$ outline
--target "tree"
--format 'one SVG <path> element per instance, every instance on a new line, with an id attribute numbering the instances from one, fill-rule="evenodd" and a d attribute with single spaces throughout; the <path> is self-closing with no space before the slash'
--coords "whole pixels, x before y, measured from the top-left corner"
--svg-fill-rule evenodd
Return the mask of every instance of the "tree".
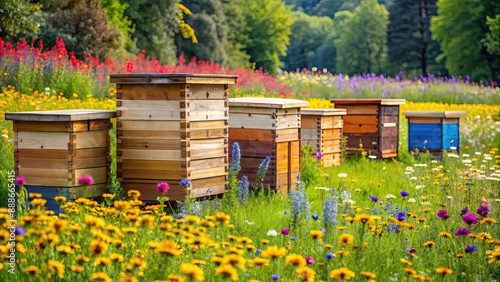
<path id="1" fill-rule="evenodd" d="M 87 0 L 69 1 L 47 0 L 43 2 L 45 23 L 42 25 L 40 36 L 44 41 L 46 46 L 49 47 L 54 45 L 57 37 L 62 38 L 68 50 L 73 50 L 76 56 L 82 58 L 84 54 L 88 54 L 103 59 L 117 48 L 119 43 L 117 40 L 120 36 L 118 29 L 109 23 L 107 13 L 101 6 L 100 0 Z"/>
<path id="2" fill-rule="evenodd" d="M 293 23 L 291 27 L 290 44 L 287 50 L 287 55 L 283 58 L 285 70 L 291 70 L 316 67 L 321 69 L 324 68 L 330 68 L 335 65 L 334 63 L 335 57 L 319 57 L 318 51 L 327 40 L 329 35 L 333 32 L 333 20 L 327 17 L 322 17 L 310 16 L 302 12 L 293 12 L 292 15 L 293 19 Z M 325 48 L 334 48 L 332 40 L 326 44 Z"/>
<path id="3" fill-rule="evenodd" d="M 40 33 L 39 27 L 42 22 L 41 8 L 39 4 L 34 4 L 27 0 L 2 0 L 0 3 L 0 37 L 7 41 L 17 41 L 23 37 L 35 37 Z"/>
<path id="4" fill-rule="evenodd" d="M 279 56 L 285 56 L 289 39 L 291 23 L 291 8 L 287 6 L 280 0 L 254 0 L 246 2 L 243 9 L 246 23 L 248 24 L 248 37 L 244 44 L 246 53 L 250 55 L 250 61 L 254 63 L 256 68 L 261 68 L 265 71 L 273 74 L 277 73 L 278 68 L 282 67 L 282 63 Z"/>
<path id="5" fill-rule="evenodd" d="M 479 81 L 479 80 L 486 81 L 494 80 L 496 83 L 500 83 L 500 57 L 489 52 L 487 44 L 483 43 L 491 31 L 489 26 L 486 22 L 488 16 L 493 17 L 500 12 L 500 2 L 496 0 L 464 0 L 460 1 L 448 0 L 438 0 L 437 5 L 438 8 L 437 15 L 432 18 L 430 27 L 433 39 L 437 40 L 440 44 L 442 52 L 437 58 L 437 60 L 446 60 L 445 65 L 448 71 L 453 74 L 464 76 L 469 75 L 472 80 Z"/>
<path id="6" fill-rule="evenodd" d="M 245 50 L 246 46 L 246 42 L 248 42 L 248 27 L 243 9 L 244 7 L 239 1 L 229 0 L 221 0 L 224 11 L 228 24 L 228 28 L 227 41 L 224 47 L 227 55 L 227 66 L 235 69 L 240 68 L 251 68 L 250 55 L 247 54 Z"/>
<path id="7" fill-rule="evenodd" d="M 337 12 L 334 16 L 342 19 L 335 22 L 337 37 L 334 42 L 337 49 L 337 71 L 345 73 L 366 72 L 366 73 L 375 72 L 379 73 L 383 72 L 386 63 L 387 51 L 386 35 L 388 19 L 388 11 L 384 5 L 378 4 L 376 0 L 362 0 L 359 6 L 356 7 L 352 13 L 348 11 Z"/>
<path id="8" fill-rule="evenodd" d="M 118 49 L 113 52 L 116 57 L 126 56 L 127 50 L 135 49 L 135 44 L 132 40 L 131 35 L 133 31 L 132 23 L 124 14 L 128 6 L 127 4 L 123 4 L 118 0 L 101 0 L 101 5 L 105 10 L 108 16 L 109 23 L 120 31 L 120 36 L 116 39 L 118 43 Z"/>
<path id="9" fill-rule="evenodd" d="M 391 70 L 394 72 L 403 71 L 417 75 L 425 75 L 429 72 L 442 71 L 445 65 L 438 65 L 435 60 L 439 52 L 439 44 L 434 40 L 432 40 L 429 28 L 431 16 L 436 15 L 436 0 L 423 0 L 419 1 L 409 0 L 401 0 L 395 2 L 389 10 L 389 22 L 387 35 L 388 45 L 388 53 L 392 65 L 398 67 Z"/>
<path id="10" fill-rule="evenodd" d="M 220 64 L 225 64 L 227 61 L 227 56 L 224 47 L 227 41 L 228 27 L 221 1 L 209 0 L 183 0 L 182 4 L 192 12 L 184 17 L 186 21 L 195 31 L 198 43 L 194 45 L 191 39 L 185 39 L 178 35 L 177 40 L 177 44 L 178 54 L 184 54 L 188 60 L 194 57 L 200 60 L 212 60 Z"/>
<path id="11" fill-rule="evenodd" d="M 496 14 L 495 18 L 487 17 L 486 25 L 487 24 L 488 25 L 490 32 L 486 34 L 486 37 L 483 42 L 487 49 L 489 53 L 497 55 L 500 55 L 500 14 Z"/>
<path id="12" fill-rule="evenodd" d="M 125 15 L 132 23 L 134 30 L 132 38 L 136 44 L 137 48 L 145 50 L 147 54 L 157 58 L 163 63 L 174 63 L 176 60 L 176 48 L 174 38 L 179 31 L 180 17 L 180 13 L 178 5 L 179 0 L 164 0 L 160 1 L 152 0 L 121 0 L 129 6 L 125 11 Z M 136 50 L 129 50 L 132 52 L 136 52 Z"/>

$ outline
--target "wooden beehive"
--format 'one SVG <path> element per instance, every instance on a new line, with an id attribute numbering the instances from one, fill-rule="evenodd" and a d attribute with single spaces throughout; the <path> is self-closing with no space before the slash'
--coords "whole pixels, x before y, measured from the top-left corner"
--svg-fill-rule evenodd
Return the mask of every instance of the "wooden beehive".
<path id="1" fill-rule="evenodd" d="M 26 177 L 26 187 L 29 192 L 41 193 L 43 197 L 47 199 L 47 207 L 58 212 L 58 205 L 52 198 L 59 195 L 64 196 L 69 200 L 85 196 L 90 197 L 100 196 L 106 191 L 109 180 L 110 154 L 110 142 L 109 131 L 112 125 L 110 119 L 115 117 L 115 111 L 95 110 L 57 110 L 53 111 L 43 111 L 6 113 L 5 120 L 13 120 L 15 172 L 16 176 Z M 85 188 L 78 184 L 78 179 L 84 175 L 92 175 L 95 184 Z"/>
<path id="2" fill-rule="evenodd" d="M 403 113 L 406 117 L 408 121 L 408 148 L 410 152 L 427 151 L 433 156 L 441 160 L 444 150 L 452 150 L 452 147 L 458 152 L 460 148 L 460 118 L 466 115 L 466 111 L 408 111 Z"/>
<path id="3" fill-rule="evenodd" d="M 357 155 L 364 151 L 368 154 L 381 158 L 392 158 L 398 156 L 399 138 L 399 106 L 407 101 L 403 99 L 334 99 L 330 101 L 335 104 L 335 108 L 345 109 L 347 112 L 344 118 L 343 134 L 347 139 L 346 150 L 349 155 Z"/>
<path id="4" fill-rule="evenodd" d="M 167 195 L 171 200 L 184 200 L 187 194 L 185 189 L 179 184 L 182 179 L 189 179 L 192 183 L 191 195 L 197 198 L 209 195 L 221 194 L 227 191 L 228 147 L 228 87 L 237 82 L 237 75 L 164 74 L 111 74 L 111 83 L 116 83 L 117 94 L 117 173 L 118 179 L 125 190 L 137 190 L 141 192 L 141 200 L 148 202 L 156 202 L 159 195 L 155 188 L 160 181 L 170 183 L 170 189 Z"/>
<path id="5" fill-rule="evenodd" d="M 301 145 L 308 144 L 313 148 L 314 153 L 319 152 L 323 155 L 321 159 L 323 166 L 327 167 L 340 165 L 342 161 L 342 147 L 343 125 L 343 117 L 346 113 L 346 109 L 319 109 L 305 108 L 301 110 L 301 129 L 300 133 L 301 139 Z"/>
<path id="6" fill-rule="evenodd" d="M 241 169 L 239 175 L 246 175 L 252 185 L 255 185 L 256 176 L 259 166 L 266 157 L 271 158 L 263 184 L 278 192 L 287 193 L 291 187 L 295 185 L 296 177 L 300 170 L 300 143 L 301 107 L 306 107 L 308 102 L 299 100 L 272 98 L 249 98 L 229 98 L 229 144 L 232 148 L 235 141 L 240 145 L 241 157 Z"/>

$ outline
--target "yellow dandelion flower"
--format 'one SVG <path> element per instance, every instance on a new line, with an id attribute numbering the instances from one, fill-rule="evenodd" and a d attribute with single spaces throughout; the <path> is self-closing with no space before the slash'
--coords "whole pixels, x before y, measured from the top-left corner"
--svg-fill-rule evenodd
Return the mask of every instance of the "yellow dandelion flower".
<path id="1" fill-rule="evenodd" d="M 136 277 L 129 275 L 127 276 L 126 276 L 120 279 L 119 282 L 139 282 L 139 281 Z"/>
<path id="2" fill-rule="evenodd" d="M 361 271 L 360 274 L 365 277 L 368 278 L 376 278 L 376 274 L 375 274 L 371 272 L 369 272 Z"/>
<path id="3" fill-rule="evenodd" d="M 227 278 L 228 278 L 233 281 L 238 281 L 238 273 L 236 269 L 231 265 L 227 264 L 223 264 L 215 269 L 216 274 L 217 276 L 221 276 Z"/>
<path id="4" fill-rule="evenodd" d="M 413 269 L 409 268 L 405 268 L 404 271 L 405 273 L 410 275 L 412 274 L 416 274 L 416 271 Z"/>
<path id="5" fill-rule="evenodd" d="M 23 271 L 31 275 L 33 275 L 37 277 L 41 274 L 41 270 L 38 267 L 34 265 L 31 265 L 29 266 Z"/>
<path id="6" fill-rule="evenodd" d="M 412 262 L 407 260 L 403 258 L 401 258 L 400 261 L 405 265 L 412 266 L 413 264 Z"/>
<path id="7" fill-rule="evenodd" d="M 175 242 L 171 240 L 163 240 L 157 244 L 154 251 L 157 253 L 170 255 L 175 256 L 179 256 L 182 252 L 179 245 Z"/>
<path id="8" fill-rule="evenodd" d="M 330 278 L 333 278 L 339 280 L 348 280 L 354 277 L 355 277 L 355 273 L 347 268 L 343 267 L 341 268 L 332 270 L 329 275 Z"/>
<path id="9" fill-rule="evenodd" d="M 106 282 L 113 282 L 113 280 L 104 272 L 96 272 L 91 274 L 91 279 L 95 281 L 98 280 Z"/>
<path id="10" fill-rule="evenodd" d="M 439 236 L 447 238 L 451 238 L 452 236 L 450 233 L 446 232 L 441 232 L 440 231 Z"/>
<path id="11" fill-rule="evenodd" d="M 166 281 L 173 282 L 185 282 L 186 280 L 187 279 L 179 275 L 170 274 L 167 276 L 168 280 Z"/>
<path id="12" fill-rule="evenodd" d="M 182 265 L 181 263 L 180 269 L 182 273 L 187 275 L 193 278 L 194 280 L 199 281 L 203 281 L 205 278 L 205 274 L 203 270 L 198 266 L 194 264 L 188 263 L 183 263 Z"/>
<path id="13" fill-rule="evenodd" d="M 348 244 L 352 244 L 354 241 L 354 236 L 350 234 L 343 234 L 339 236 L 338 243 L 343 246 L 347 245 Z"/>
<path id="14" fill-rule="evenodd" d="M 64 254 L 72 254 L 72 248 L 70 246 L 66 245 L 61 245 L 56 247 L 56 251 L 57 251 Z"/>
<path id="15" fill-rule="evenodd" d="M 252 260 L 248 260 L 250 261 L 248 262 L 250 266 L 269 266 L 269 260 L 262 258 L 257 257 Z"/>
<path id="16" fill-rule="evenodd" d="M 72 265 L 70 268 L 71 271 L 75 273 L 80 273 L 84 271 L 84 267 L 77 265 Z"/>
<path id="17" fill-rule="evenodd" d="M 108 245 L 104 242 L 100 240 L 95 240 L 95 239 L 91 241 L 90 252 L 95 255 L 101 255 L 108 251 Z"/>
<path id="18" fill-rule="evenodd" d="M 240 269 L 244 269 L 246 264 L 246 260 L 245 258 L 235 254 L 230 254 L 223 257 L 222 264 L 230 264 L 234 266 L 238 266 Z"/>
<path id="19" fill-rule="evenodd" d="M 286 265 L 299 266 L 305 266 L 306 264 L 306 260 L 302 255 L 296 254 L 289 254 L 285 259 L 285 263 Z"/>
<path id="20" fill-rule="evenodd" d="M 147 265 L 143 258 L 135 257 L 131 257 L 129 261 L 131 265 L 136 267 L 145 268 Z"/>
<path id="21" fill-rule="evenodd" d="M 431 241 L 427 241 L 422 245 L 429 247 L 433 247 L 435 244 L 435 242 Z"/>
<path id="22" fill-rule="evenodd" d="M 312 230 L 311 229 L 310 234 L 313 239 L 321 239 L 324 235 L 324 233 L 320 230 Z"/>
<path id="23" fill-rule="evenodd" d="M 453 272 L 453 270 L 449 268 L 441 267 L 440 267 L 436 269 L 436 272 L 439 274 L 445 275 L 450 274 L 454 273 Z"/>
<path id="24" fill-rule="evenodd" d="M 374 219 L 371 215 L 367 214 L 359 214 L 354 217 L 354 221 L 359 221 L 363 223 L 372 222 L 374 221 Z"/>
<path id="25" fill-rule="evenodd" d="M 56 272 L 59 278 L 63 278 L 64 274 L 64 264 L 60 263 L 59 261 L 53 260 L 49 260 L 47 264 L 47 267 L 48 269 Z"/>
<path id="26" fill-rule="evenodd" d="M 296 273 L 300 280 L 310 282 L 314 282 L 316 273 L 313 269 L 306 266 L 301 266 L 296 269 Z"/>
<path id="27" fill-rule="evenodd" d="M 280 248 L 276 246 L 268 246 L 267 249 L 262 252 L 262 256 L 264 257 L 275 258 L 279 258 L 285 255 L 286 255 L 287 251 L 286 248 Z"/>
<path id="28" fill-rule="evenodd" d="M 217 221 L 224 224 L 229 224 L 230 220 L 230 216 L 222 212 L 219 212 L 214 215 L 216 221 Z"/>
<path id="29" fill-rule="evenodd" d="M 110 266 L 109 265 L 111 264 L 111 260 L 109 258 L 101 257 L 97 257 L 94 261 L 94 265 Z"/>

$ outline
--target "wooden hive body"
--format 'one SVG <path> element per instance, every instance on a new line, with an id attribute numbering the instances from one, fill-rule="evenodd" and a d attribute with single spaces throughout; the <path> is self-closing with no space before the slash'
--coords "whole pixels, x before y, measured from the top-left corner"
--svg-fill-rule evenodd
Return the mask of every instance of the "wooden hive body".
<path id="1" fill-rule="evenodd" d="M 466 115 L 466 111 L 408 111 L 403 113 L 408 120 L 408 148 L 410 152 L 423 151 L 427 151 L 433 156 L 439 159 L 441 159 L 445 150 L 450 150 L 453 146 L 459 153 L 460 145 L 460 135 L 459 131 L 460 127 L 460 118 Z"/>
<path id="2" fill-rule="evenodd" d="M 137 190 L 141 192 L 141 200 L 148 202 L 156 202 L 159 195 L 155 188 L 160 181 L 170 183 L 170 189 L 167 195 L 171 200 L 185 200 L 187 191 L 180 186 L 180 180 L 187 179 L 192 182 L 191 195 L 197 198 L 212 195 L 221 194 L 227 191 L 228 139 L 228 86 L 236 83 L 237 76 L 221 75 L 169 74 L 132 74 L 130 75 L 111 75 L 111 82 L 116 83 L 117 93 L 117 172 L 118 178 L 125 190 Z"/>
<path id="3" fill-rule="evenodd" d="M 342 109 L 316 109 L 304 108 L 301 112 L 301 145 L 310 144 L 313 149 L 313 153 L 319 152 L 323 155 L 321 159 L 323 166 L 327 167 L 340 165 L 342 161 L 342 147 L 343 125 L 343 117 L 346 113 L 346 110 Z"/>
<path id="4" fill-rule="evenodd" d="M 286 193 L 294 185 L 297 175 L 300 171 L 300 141 L 301 107 L 308 106 L 307 102 L 298 100 L 270 98 L 231 98 L 229 102 L 229 144 L 232 148 L 235 141 L 239 144 L 241 153 L 241 168 L 239 176 L 246 175 L 250 183 L 254 185 L 259 166 L 266 157 L 270 158 L 267 174 L 264 179 L 264 186 L 269 185 L 274 191 Z"/>
<path id="5" fill-rule="evenodd" d="M 92 197 L 101 196 L 106 190 L 109 182 L 110 154 L 110 142 L 109 131 L 112 126 L 110 119 L 115 117 L 115 111 L 89 110 L 64 110 L 6 113 L 6 120 L 13 120 L 14 138 L 14 145 L 15 175 L 27 178 L 26 188 L 28 192 L 41 193 L 43 197 L 47 199 L 47 208 L 58 211 L 58 205 L 52 198 L 59 195 L 64 196 L 69 200 L 81 197 Z M 78 184 L 78 179 L 84 175 L 92 175 L 95 184 L 85 188 Z"/>
<path id="6" fill-rule="evenodd" d="M 348 155 L 357 155 L 363 150 L 370 154 L 380 158 L 392 158 L 398 156 L 399 138 L 399 105 L 404 104 L 405 99 L 334 99 L 330 101 L 335 104 L 335 108 L 345 109 L 347 113 L 343 118 L 344 122 L 343 133 L 347 140 L 346 148 Z"/>

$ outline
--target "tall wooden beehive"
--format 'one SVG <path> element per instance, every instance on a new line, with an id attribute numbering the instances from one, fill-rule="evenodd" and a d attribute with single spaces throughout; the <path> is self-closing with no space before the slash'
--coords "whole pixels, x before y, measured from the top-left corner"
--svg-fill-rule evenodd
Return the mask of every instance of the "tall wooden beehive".
<path id="1" fill-rule="evenodd" d="M 110 119 L 115 117 L 115 111 L 95 110 L 56 110 L 54 111 L 43 111 L 8 113 L 4 116 L 6 120 L 13 120 L 15 172 L 16 176 L 25 177 L 27 192 L 41 193 L 43 197 L 47 199 L 47 208 L 58 211 L 58 206 L 53 199 L 54 196 L 64 196 L 69 200 L 84 196 L 89 197 L 101 196 L 109 182 L 110 152 L 110 142 L 109 131 L 111 127 Z M 92 175 L 95 184 L 84 189 L 78 183 L 78 179 L 84 175 Z"/>
<path id="2" fill-rule="evenodd" d="M 228 87 L 237 82 L 237 76 L 231 75 L 183 74 L 115 74 L 110 76 L 111 83 L 116 83 L 117 93 L 117 171 L 118 179 L 125 190 L 137 190 L 141 192 L 141 200 L 154 203 L 159 195 L 155 188 L 158 182 L 168 182 L 171 188 L 167 195 L 172 200 L 184 200 L 187 192 L 179 184 L 182 179 L 189 179 L 192 183 L 192 195 L 197 198 L 209 195 L 221 194 L 227 191 L 228 147 Z"/>
<path id="3" fill-rule="evenodd" d="M 346 150 L 349 155 L 357 155 L 364 151 L 368 154 L 381 158 L 392 158 L 398 156 L 399 138 L 399 109 L 400 105 L 405 103 L 406 99 L 334 99 L 330 101 L 335 104 L 335 108 L 345 109 L 347 114 L 343 117 L 344 121 L 343 133 L 347 140 Z"/>
<path id="4" fill-rule="evenodd" d="M 290 187 L 295 185 L 296 177 L 300 170 L 300 142 L 301 108 L 307 106 L 308 102 L 300 100 L 273 98 L 248 98 L 229 98 L 229 144 L 232 148 L 235 141 L 240 145 L 241 157 L 241 168 L 239 176 L 246 175 L 250 183 L 254 185 L 259 166 L 266 157 L 271 158 L 263 184 L 278 192 L 288 193 Z"/>
<path id="5" fill-rule="evenodd" d="M 466 115 L 466 111 L 408 111 L 403 113 L 408 120 L 408 148 L 410 152 L 422 152 L 427 151 L 433 156 L 441 160 L 444 151 L 449 150 L 453 147 L 458 153 L 460 148 L 460 118 Z"/>
<path id="6" fill-rule="evenodd" d="M 346 109 L 319 109 L 305 108 L 301 110 L 301 145 L 309 144 L 313 149 L 313 153 L 321 152 L 322 156 L 321 161 L 324 167 L 336 166 L 340 165 L 342 161 L 342 147 L 343 125 L 343 117 L 346 113 Z"/>

